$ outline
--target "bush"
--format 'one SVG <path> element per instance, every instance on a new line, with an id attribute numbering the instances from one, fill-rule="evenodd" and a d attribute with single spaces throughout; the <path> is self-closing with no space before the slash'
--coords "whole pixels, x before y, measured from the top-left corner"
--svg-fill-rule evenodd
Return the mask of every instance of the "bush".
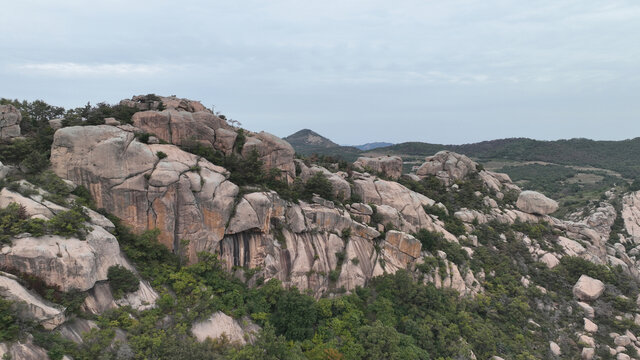
<path id="1" fill-rule="evenodd" d="M 331 183 L 323 173 L 317 172 L 306 181 L 304 192 L 302 197 L 308 200 L 312 198 L 313 194 L 316 194 L 321 197 L 328 200 L 333 200 L 333 188 Z"/>
<path id="2" fill-rule="evenodd" d="M 156 151 L 156 155 L 160 160 L 166 158 L 168 155 L 165 153 L 161 151 L 158 151 L 157 153 Z"/>
<path id="3" fill-rule="evenodd" d="M 48 229 L 53 234 L 67 237 L 76 236 L 81 239 L 84 239 L 86 232 L 89 228 L 83 223 L 90 220 L 88 216 L 80 205 L 75 205 L 71 210 L 63 212 L 57 214 L 47 222 Z"/>
<path id="4" fill-rule="evenodd" d="M 18 336 L 20 328 L 17 322 L 16 312 L 12 305 L 12 302 L 0 298 L 0 342 L 11 341 L 16 340 Z"/>
<path id="5" fill-rule="evenodd" d="M 123 294 L 133 292 L 139 290 L 139 281 L 133 272 L 120 265 L 116 265 L 109 267 L 107 276 L 115 299 L 121 298 Z"/>

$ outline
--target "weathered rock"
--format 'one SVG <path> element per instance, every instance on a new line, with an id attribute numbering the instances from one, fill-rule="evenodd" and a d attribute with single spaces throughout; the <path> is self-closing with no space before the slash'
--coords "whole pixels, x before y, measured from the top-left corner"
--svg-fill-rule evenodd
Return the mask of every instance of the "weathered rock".
<path id="1" fill-rule="evenodd" d="M 622 346 L 624 347 L 628 346 L 631 342 L 631 339 L 626 335 L 619 335 L 621 336 L 617 336 L 614 340 L 614 344 L 618 346 Z"/>
<path id="2" fill-rule="evenodd" d="M 546 264 L 548 268 L 552 269 L 560 263 L 560 262 L 557 258 L 557 257 L 550 253 L 546 253 L 540 258 L 540 262 Z"/>
<path id="3" fill-rule="evenodd" d="M 108 282 L 99 282 L 88 292 L 82 307 L 84 311 L 96 315 L 100 315 L 107 310 L 114 309 L 121 306 L 129 306 L 134 309 L 140 311 L 149 309 L 155 307 L 155 302 L 158 297 L 158 295 L 145 280 L 139 282 L 139 289 L 134 292 L 125 294 L 121 299 L 115 299 Z"/>
<path id="4" fill-rule="evenodd" d="M 557 357 L 561 355 L 562 353 L 560 348 L 558 344 L 552 341 L 550 341 L 549 346 L 550 346 L 550 350 L 552 355 Z"/>
<path id="5" fill-rule="evenodd" d="M 226 224 L 231 214 L 238 187 L 226 180 L 228 171 L 194 155 L 185 152 L 172 145 L 149 145 L 136 142 L 134 134 L 115 127 L 103 126 L 72 127 L 64 128 L 55 133 L 51 159 L 54 171 L 60 176 L 82 185 L 90 190 L 99 208 L 103 208 L 119 217 L 136 231 L 140 232 L 148 229 L 157 228 L 161 230 L 159 240 L 172 250 L 186 253 L 193 262 L 198 251 L 213 251 L 224 235 Z M 180 249 L 180 239 L 190 240 L 188 249 Z M 157 158 L 160 151 L 167 156 L 162 159 Z"/>
<path id="6" fill-rule="evenodd" d="M 134 96 L 130 99 L 125 99 L 120 101 L 120 105 L 136 108 L 143 111 L 146 110 L 159 110 L 162 106 L 166 109 L 182 110 L 188 112 L 211 112 L 198 101 L 189 100 L 189 99 L 178 98 L 175 96 L 164 97 L 158 96 L 137 95 L 139 96 Z"/>
<path id="7" fill-rule="evenodd" d="M 581 276 L 573 288 L 573 292 L 574 296 L 580 300 L 587 301 L 592 301 L 597 299 L 601 296 L 605 289 L 604 284 L 600 280 L 594 279 L 586 275 L 581 275 Z"/>
<path id="8" fill-rule="evenodd" d="M 595 354 L 595 349 L 592 347 L 586 347 L 582 349 L 581 355 L 581 359 L 586 360 L 591 360 L 594 358 Z"/>
<path id="9" fill-rule="evenodd" d="M 454 184 L 457 181 L 464 179 L 470 172 L 476 172 L 477 164 L 467 157 L 467 156 L 448 151 L 440 151 L 434 155 L 426 158 L 426 162 L 422 164 L 416 172 L 419 177 L 435 176 L 447 186 Z"/>
<path id="10" fill-rule="evenodd" d="M 26 360 L 41 360 L 49 358 L 46 350 L 33 344 L 33 337 L 29 335 L 27 339 L 8 344 L 6 343 L 0 343 L 0 358 L 4 358 Z"/>
<path id="11" fill-rule="evenodd" d="M 242 321 L 243 325 L 229 316 L 219 311 L 206 320 L 193 324 L 191 331 L 198 341 L 203 342 L 208 338 L 213 339 L 219 339 L 224 337 L 231 343 L 244 345 L 248 342 L 252 342 L 256 334 L 261 328 L 247 319 Z"/>
<path id="12" fill-rule="evenodd" d="M 596 333 L 598 329 L 598 326 L 592 321 L 587 318 L 583 318 L 584 324 L 584 330 L 587 332 L 592 333 Z"/>
<path id="13" fill-rule="evenodd" d="M 578 304 L 580 307 L 584 312 L 587 318 L 593 319 L 595 315 L 595 310 L 588 304 L 584 302 L 578 302 Z"/>
<path id="14" fill-rule="evenodd" d="M 88 234 L 85 240 L 48 235 L 37 238 L 31 237 L 24 237 L 12 240 L 12 245 L 7 250 L 0 253 L 0 262 L 7 268 L 16 270 L 43 279 L 49 286 L 56 286 L 65 291 L 76 289 L 84 291 L 93 287 L 96 281 L 106 280 L 108 267 L 115 265 L 130 266 L 120 254 L 118 242 L 114 236 L 98 226 L 93 226 L 93 230 Z"/>
<path id="15" fill-rule="evenodd" d="M 527 213 L 534 214 L 545 215 L 550 214 L 554 212 L 558 209 L 558 203 L 553 200 L 548 198 L 542 194 L 534 191 L 524 191 L 520 193 L 520 194 L 516 203 L 516 206 L 521 210 Z"/>
<path id="16" fill-rule="evenodd" d="M 44 328 L 49 330 L 53 329 L 65 321 L 64 309 L 57 305 L 47 302 L 38 295 L 31 292 L 24 288 L 17 280 L 14 276 L 0 272 L 0 297 L 19 303 L 16 310 L 20 314 L 22 318 L 33 320 L 41 324 Z"/>
<path id="17" fill-rule="evenodd" d="M 0 139 L 5 140 L 21 136 L 20 129 L 20 123 L 22 119 L 20 111 L 12 105 L 0 105 Z"/>
<path id="18" fill-rule="evenodd" d="M 309 180 L 314 174 L 319 173 L 323 174 L 331 184 L 334 197 L 340 200 L 348 200 L 351 196 L 351 188 L 349 182 L 344 178 L 348 175 L 345 173 L 333 173 L 322 167 L 315 165 L 308 167 L 301 165 L 297 165 L 301 168 L 300 177 L 305 182 Z"/>
<path id="19" fill-rule="evenodd" d="M 295 151 L 289 143 L 271 134 L 264 132 L 259 133 L 248 137 L 242 149 L 242 156 L 246 158 L 255 150 L 258 154 L 260 159 L 264 164 L 265 168 L 270 169 L 277 169 L 281 170 L 283 178 L 288 181 L 292 181 L 295 177 L 295 169 L 294 160 Z"/>
<path id="20" fill-rule="evenodd" d="M 65 338 L 79 344 L 83 342 L 83 334 L 90 332 L 93 328 L 98 328 L 97 324 L 93 321 L 80 318 L 76 318 L 64 324 L 57 329 L 60 334 Z"/>
<path id="21" fill-rule="evenodd" d="M 369 169 L 374 172 L 382 174 L 392 179 L 399 179 L 402 174 L 402 158 L 395 156 L 384 156 L 375 158 L 367 157 L 359 157 L 354 163 L 354 167 L 360 171 L 368 171 Z"/>
<path id="22" fill-rule="evenodd" d="M 640 244 L 640 191 L 636 191 L 625 195 L 622 200 L 623 205 L 621 214 L 624 221 L 625 228 L 627 232 L 632 238 L 635 244 Z"/>

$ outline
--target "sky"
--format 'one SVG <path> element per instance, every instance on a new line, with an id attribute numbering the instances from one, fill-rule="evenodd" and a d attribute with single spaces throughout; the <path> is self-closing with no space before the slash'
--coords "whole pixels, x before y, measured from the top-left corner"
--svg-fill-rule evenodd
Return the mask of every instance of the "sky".
<path id="1" fill-rule="evenodd" d="M 255 131 L 265 130 L 282 137 L 307 127 L 341 144 L 417 141 L 458 144 L 509 137 L 526 137 L 544 140 L 580 137 L 613 140 L 640 137 L 640 5 L 639 1 L 555 0 L 510 1 L 506 0 L 382 0 L 307 0 L 163 1 L 5 0 L 0 13 L 0 97 L 43 101 L 68 108 L 101 102 L 114 103 L 137 94 L 173 95 L 198 100 Z"/>

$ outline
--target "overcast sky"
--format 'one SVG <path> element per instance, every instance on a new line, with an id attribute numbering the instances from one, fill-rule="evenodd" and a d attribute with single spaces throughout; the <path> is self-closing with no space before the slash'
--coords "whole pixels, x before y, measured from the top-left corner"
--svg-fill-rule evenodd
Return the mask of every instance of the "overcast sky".
<path id="1" fill-rule="evenodd" d="M 283 137 L 303 128 L 312 129 L 343 145 L 376 141 L 405 142 L 466 143 L 505 137 L 622 139 L 640 136 L 640 1 L 586 0 L 516 1 L 502 0 L 294 1 L 278 0 L 252 1 L 148 1 L 22 0 L 4 1 L 0 15 L 0 97 L 47 101 L 60 106 L 73 107 L 104 101 L 113 103 L 136 94 L 156 93 L 196 99 L 238 121 L 251 131 L 265 130 Z"/>

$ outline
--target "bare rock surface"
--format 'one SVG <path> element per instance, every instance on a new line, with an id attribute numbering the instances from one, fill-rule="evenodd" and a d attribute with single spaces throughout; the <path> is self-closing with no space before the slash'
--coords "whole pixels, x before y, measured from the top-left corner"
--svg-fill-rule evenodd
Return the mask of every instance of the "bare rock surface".
<path id="1" fill-rule="evenodd" d="M 218 311 L 205 320 L 193 324 L 191 331 L 198 341 L 202 342 L 208 339 L 219 339 L 224 336 L 231 343 L 243 345 L 248 342 L 252 342 L 260 328 L 247 319 L 241 321 L 242 323 L 219 311 Z"/>
<path id="2" fill-rule="evenodd" d="M 5 140 L 21 136 L 20 123 L 22 119 L 22 116 L 19 110 L 12 105 L 0 105 L 0 139 Z"/>
<path id="3" fill-rule="evenodd" d="M 601 296 L 605 289 L 604 284 L 600 280 L 592 278 L 586 275 L 582 275 L 574 286 L 573 289 L 573 293 L 576 298 L 582 301 L 592 301 L 597 299 Z"/>
<path id="4" fill-rule="evenodd" d="M 354 167 L 360 171 L 366 171 L 370 168 L 373 172 L 382 174 L 392 179 L 399 179 L 402 174 L 402 170 L 403 160 L 398 156 L 383 156 L 381 157 L 359 157 L 354 163 Z"/>
<path id="5" fill-rule="evenodd" d="M 555 201 L 538 192 L 532 191 L 524 191 L 520 193 L 520 194 L 516 203 L 516 206 L 521 210 L 527 213 L 533 214 L 546 215 L 550 214 L 554 212 L 558 209 L 558 203 Z"/>

